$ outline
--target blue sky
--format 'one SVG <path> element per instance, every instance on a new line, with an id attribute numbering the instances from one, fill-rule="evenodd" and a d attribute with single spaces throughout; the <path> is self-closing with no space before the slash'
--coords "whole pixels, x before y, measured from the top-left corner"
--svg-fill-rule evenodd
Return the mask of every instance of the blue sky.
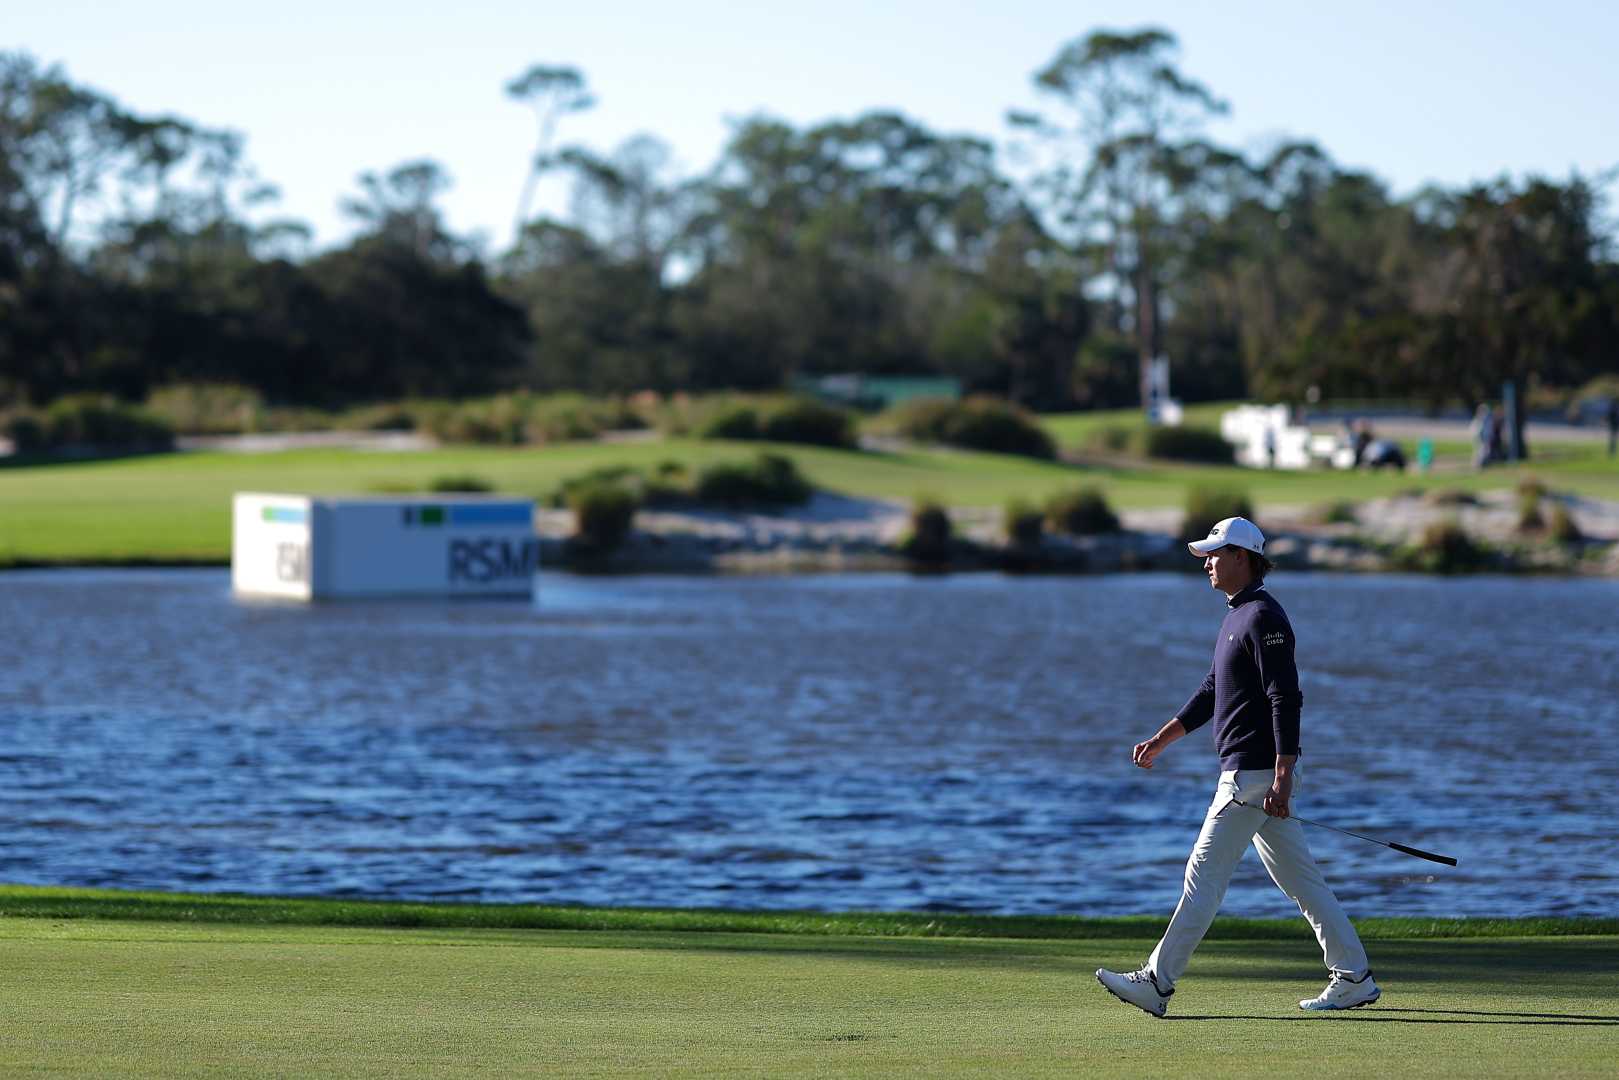
<path id="1" fill-rule="evenodd" d="M 1182 70 L 1230 101 L 1231 113 L 1208 133 L 1244 149 L 1283 135 L 1314 137 L 1340 162 L 1376 173 L 1404 195 L 1431 181 L 1454 185 L 1501 175 L 1591 173 L 1619 165 L 1619 66 L 1611 57 L 1619 35 L 1619 4 L 1549 0 L 1538 3 L 1364 0 L 1355 4 L 1118 2 L 848 2 L 787 5 L 626 0 L 596 5 L 480 0 L 428 5 L 400 0 L 290 0 L 262 6 L 180 0 L 113 5 L 87 0 L 8 5 L 0 48 L 27 50 L 144 113 L 173 113 L 246 134 L 250 161 L 284 192 L 277 212 L 311 222 L 322 245 L 340 240 L 348 229 L 336 206 L 359 172 L 429 155 L 445 166 L 456 182 L 444 205 L 456 231 L 484 230 L 497 248 L 505 243 L 534 134 L 531 113 L 503 97 L 502 84 L 535 62 L 570 63 L 585 71 L 600 104 L 567 122 L 563 136 L 605 151 L 632 134 L 649 130 L 671 143 L 686 171 L 701 171 L 714 161 L 735 118 L 763 111 L 803 124 L 878 107 L 898 109 L 935 129 L 1005 139 L 1005 110 L 1034 104 L 1028 77 L 1066 41 L 1098 27 L 1164 26 L 1180 37 Z M 560 209 L 564 195 L 552 189 L 542 201 Z"/>

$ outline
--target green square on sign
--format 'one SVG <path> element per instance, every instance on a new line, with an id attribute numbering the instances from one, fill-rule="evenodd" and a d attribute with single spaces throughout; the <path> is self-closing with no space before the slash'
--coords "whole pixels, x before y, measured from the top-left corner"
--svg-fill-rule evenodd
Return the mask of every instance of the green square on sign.
<path id="1" fill-rule="evenodd" d="M 443 507 L 439 506 L 422 507 L 420 514 L 420 522 L 425 525 L 443 525 L 445 518 L 445 512 Z"/>

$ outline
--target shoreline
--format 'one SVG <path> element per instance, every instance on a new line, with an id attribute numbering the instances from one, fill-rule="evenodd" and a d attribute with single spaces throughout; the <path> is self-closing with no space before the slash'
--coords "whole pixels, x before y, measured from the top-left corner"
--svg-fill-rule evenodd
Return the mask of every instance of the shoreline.
<path id="1" fill-rule="evenodd" d="M 571 511 L 536 507 L 534 518 L 543 568 L 589 574 L 783 575 L 882 572 L 923 573 L 1000 572 L 1017 575 L 1072 575 L 1195 570 L 1180 541 L 1181 512 L 1173 509 L 1124 510 L 1119 531 L 1082 537 L 1045 532 L 1036 544 L 1017 544 L 1004 537 L 1001 512 L 983 507 L 949 509 L 953 535 L 945 547 L 923 558 L 906 550 L 911 510 L 901 503 L 820 492 L 804 507 L 772 512 L 694 508 L 641 510 L 626 540 L 610 551 L 592 551 L 577 544 Z M 1319 507 L 1276 505 L 1255 515 L 1270 538 L 1267 553 L 1281 570 L 1451 576 L 1480 573 L 1586 578 L 1619 578 L 1619 501 L 1546 493 L 1541 502 L 1573 524 L 1578 540 L 1558 540 L 1548 527 L 1524 529 L 1517 497 L 1505 490 L 1438 499 L 1413 492 L 1342 506 L 1325 521 Z M 0 570 L 228 568 L 229 546 L 217 553 L 0 556 Z"/>

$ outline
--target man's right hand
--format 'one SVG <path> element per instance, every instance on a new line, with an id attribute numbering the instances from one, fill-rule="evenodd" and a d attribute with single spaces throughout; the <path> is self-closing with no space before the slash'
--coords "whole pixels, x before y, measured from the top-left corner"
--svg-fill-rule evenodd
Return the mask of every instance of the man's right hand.
<path id="1" fill-rule="evenodd" d="M 1147 769 L 1152 768 L 1156 757 L 1171 744 L 1186 734 L 1185 727 L 1177 716 L 1171 719 L 1151 738 L 1134 746 L 1132 757 L 1133 762 L 1136 766 Z"/>

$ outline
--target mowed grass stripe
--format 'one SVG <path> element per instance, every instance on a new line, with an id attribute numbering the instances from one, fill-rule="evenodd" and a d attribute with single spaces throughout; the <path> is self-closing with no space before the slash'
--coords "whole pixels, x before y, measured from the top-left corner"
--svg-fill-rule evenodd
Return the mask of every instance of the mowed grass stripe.
<path id="1" fill-rule="evenodd" d="M 1386 1000 L 1374 1008 L 1336 1016 L 1306 1016 L 1295 1005 L 1323 984 L 1319 955 L 1311 941 L 1209 941 L 1200 951 L 1172 1003 L 1172 1021 L 1157 1021 L 1112 1000 L 1091 979 L 1096 966 L 1131 966 L 1151 948 L 1151 937 L 1041 941 L 544 931 L 398 930 L 0 919 L 0 1000 L 8 1036 L 0 1042 L 0 1075 L 678 1076 L 1147 1076 L 1246 1077 L 1265 1067 L 1284 1075 L 1462 1077 L 1505 1075 L 1608 1076 L 1619 1034 L 1619 937 L 1385 941 L 1372 950 Z"/>
<path id="2" fill-rule="evenodd" d="M 17 919 L 149 921 L 211 925 L 538 930 L 729 932 L 827 936 L 1064 939 L 1108 939 L 1157 937 L 1167 923 L 1161 916 L 1105 917 L 931 913 L 760 911 L 578 907 L 517 904 L 432 903 L 151 892 L 12 885 L 0 887 L 0 917 Z M 1356 923 L 1365 938 L 1383 940 L 1522 936 L 1619 935 L 1619 918 L 1529 918 L 1505 919 L 1367 918 Z M 1253 919 L 1221 917 L 1210 930 L 1211 939 L 1311 940 L 1308 927 L 1299 919 Z"/>

